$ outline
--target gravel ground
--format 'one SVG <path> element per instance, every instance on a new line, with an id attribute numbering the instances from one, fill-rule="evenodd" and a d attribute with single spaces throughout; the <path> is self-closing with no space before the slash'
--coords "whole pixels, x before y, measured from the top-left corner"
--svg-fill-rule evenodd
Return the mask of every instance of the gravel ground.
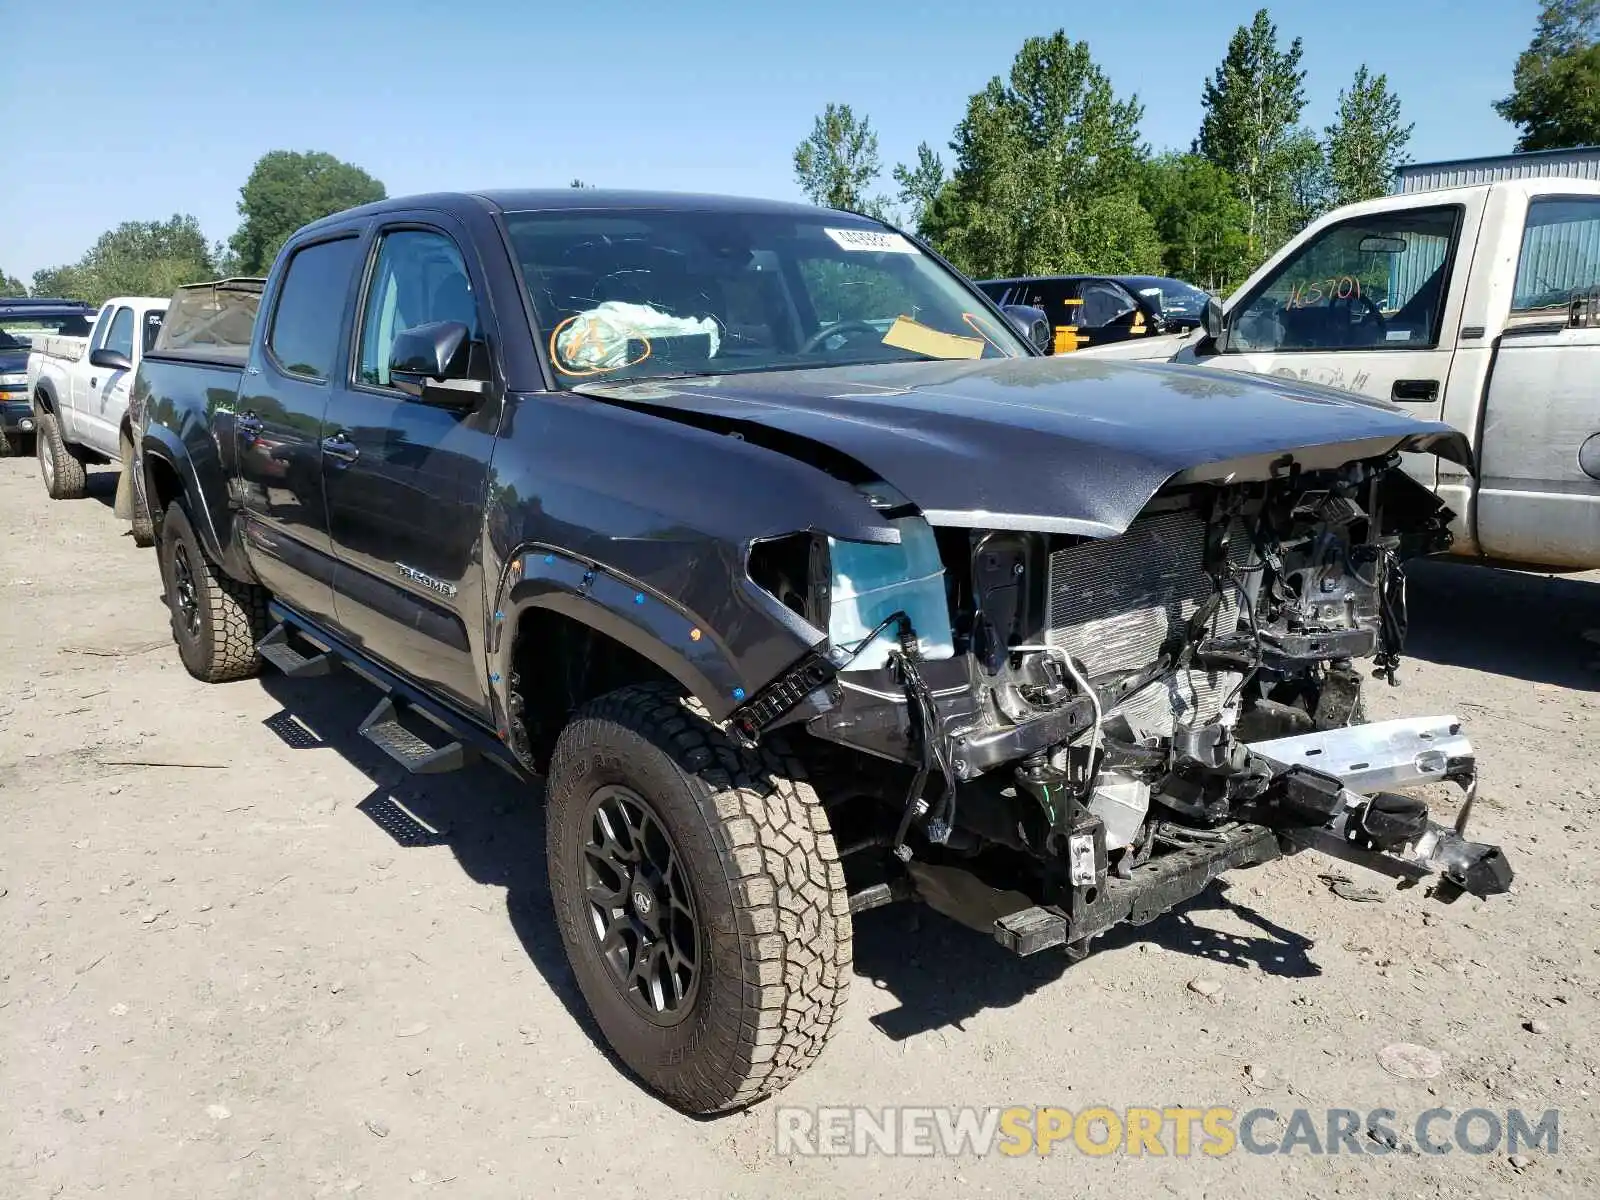
<path id="1" fill-rule="evenodd" d="M 1374 717 L 1454 711 L 1470 724 L 1485 771 L 1475 833 L 1505 846 L 1519 875 L 1514 895 L 1447 904 L 1312 853 L 1238 874 L 1152 926 L 1113 933 L 1075 966 L 1052 953 L 1024 961 L 930 913 L 891 907 L 858 919 L 852 1004 L 827 1054 L 778 1100 L 794 1106 L 1182 1106 L 1272 1110 L 1395 1109 L 1403 1150 L 1417 1115 L 1431 1108 L 1560 1111 L 1558 1151 L 1422 1154 L 1085 1156 L 1066 1142 L 1049 1155 L 815 1157 L 779 1151 L 775 1103 L 711 1122 L 685 1118 L 639 1089 L 598 1046 L 562 956 L 543 877 L 538 792 L 488 767 L 423 782 L 405 777 L 354 736 L 374 694 L 352 677 L 294 682 L 274 676 L 209 689 L 186 676 L 171 645 L 152 553 L 137 550 L 110 511 L 114 476 L 97 473 L 89 500 L 48 502 L 31 459 L 0 462 L 0 1196 L 150 1197 L 683 1195 L 778 1196 L 1096 1195 L 1494 1197 L 1599 1196 L 1596 871 L 1600 741 L 1600 576 L 1552 578 L 1430 564 L 1413 572 L 1414 639 L 1399 689 L 1370 689 Z M 1340 870 L 1381 897 L 1365 902 L 1334 894 L 1322 876 Z M 1284 1129 L 1268 1121 L 1255 1135 L 1270 1144 Z"/>

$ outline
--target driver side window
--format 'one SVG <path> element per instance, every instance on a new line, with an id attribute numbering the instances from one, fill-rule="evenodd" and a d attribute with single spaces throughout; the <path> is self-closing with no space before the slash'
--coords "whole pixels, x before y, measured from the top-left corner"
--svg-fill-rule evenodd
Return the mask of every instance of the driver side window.
<path id="1" fill-rule="evenodd" d="M 1460 208 L 1450 206 L 1392 212 L 1349 220 L 1326 229 L 1278 267 L 1259 289 L 1237 307 L 1228 332 L 1228 353 L 1430 348 L 1438 344 L 1448 277 L 1456 248 Z"/>
<path id="2" fill-rule="evenodd" d="M 488 379 L 487 363 L 476 301 L 463 259 L 454 242 L 442 234 L 426 230 L 404 229 L 383 234 L 366 301 L 361 336 L 357 381 L 370 386 L 391 387 L 389 371 L 391 352 L 397 334 L 418 326 L 438 322 L 457 322 L 468 327 L 470 343 L 469 378 Z"/>

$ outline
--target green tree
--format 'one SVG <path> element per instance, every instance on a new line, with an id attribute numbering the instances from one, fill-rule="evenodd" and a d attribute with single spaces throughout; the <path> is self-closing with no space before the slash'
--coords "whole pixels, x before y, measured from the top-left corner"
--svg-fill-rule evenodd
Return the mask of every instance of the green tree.
<path id="1" fill-rule="evenodd" d="M 1226 292 L 1246 277 L 1252 265 L 1247 228 L 1250 215 L 1230 174 L 1198 154 L 1168 154 L 1152 160 L 1145 166 L 1140 185 L 1141 202 L 1152 216 L 1165 249 L 1162 263 L 1165 274 L 1184 279 L 1215 293 Z"/>
<path id="2" fill-rule="evenodd" d="M 301 226 L 345 209 L 383 199 L 386 195 L 383 184 L 359 168 L 323 152 L 297 152 L 274 150 L 260 158 L 240 191 L 239 211 L 242 221 L 230 244 L 238 259 L 238 269 L 249 274 L 264 274 L 286 239 Z"/>
<path id="3" fill-rule="evenodd" d="M 1293 236 L 1331 207 L 1332 185 L 1330 179 L 1329 162 L 1322 143 L 1314 132 L 1307 128 L 1299 128 L 1285 139 L 1279 163 L 1281 177 L 1274 212 L 1273 234 L 1280 240 Z M 1263 248 L 1268 254 L 1276 247 L 1276 243 L 1270 243 Z"/>
<path id="4" fill-rule="evenodd" d="M 194 215 L 176 214 L 164 221 L 127 221 L 102 234 L 77 263 L 45 269 L 34 272 L 32 295 L 84 300 L 97 304 L 114 295 L 169 296 L 180 285 L 204 279 L 216 273 L 213 258 Z"/>
<path id="5" fill-rule="evenodd" d="M 1494 104 L 1499 116 L 1521 128 L 1516 149 L 1521 152 L 1555 149 L 1600 143 L 1600 0 L 1548 0 L 1543 4 L 1533 40 L 1516 62 L 1512 95 Z"/>
<path id="6" fill-rule="evenodd" d="M 1252 256 L 1263 256 L 1266 248 L 1280 241 L 1293 221 L 1288 184 L 1288 158 L 1297 151 L 1293 143 L 1305 102 L 1302 41 L 1295 39 L 1285 51 L 1278 48 L 1277 30 L 1265 8 L 1256 12 L 1251 25 L 1237 28 L 1222 64 L 1204 86 L 1202 101 L 1205 112 L 1195 149 L 1235 178 L 1250 215 L 1247 230 Z"/>
<path id="7" fill-rule="evenodd" d="M 56 267 L 39 269 L 33 273 L 30 295 L 41 297 L 86 300 L 90 299 L 89 281 L 83 277 L 76 267 L 69 265 L 62 265 Z"/>
<path id="8" fill-rule="evenodd" d="M 21 297 L 27 295 L 27 287 L 17 278 L 12 276 L 0 269 L 0 295 L 12 297 Z"/>
<path id="9" fill-rule="evenodd" d="M 1390 90 L 1385 74 L 1371 75 L 1365 63 L 1357 71 L 1349 89 L 1340 93 L 1337 119 L 1325 129 L 1330 204 L 1337 206 L 1378 197 L 1390 191 L 1397 171 L 1408 159 L 1405 149 L 1415 126 L 1401 123 L 1400 98 Z"/>
<path id="10" fill-rule="evenodd" d="M 203 280 L 215 273 L 210 250 L 195 216 L 175 213 L 168 221 L 127 221 L 102 235 L 79 263 L 78 270 L 90 280 L 91 300 L 100 301 L 112 295 L 169 296 L 178 286 Z"/>
<path id="11" fill-rule="evenodd" d="M 909 223 L 920 233 L 924 232 L 924 220 L 946 180 L 944 164 L 936 152 L 925 141 L 917 147 L 917 162 L 915 167 L 897 164 L 892 175 L 899 186 L 898 200 L 906 208 Z"/>
<path id="12" fill-rule="evenodd" d="M 1143 109 L 1136 96 L 1120 100 L 1084 42 L 1073 42 L 1060 30 L 1049 36 L 1027 39 L 1016 57 L 1007 81 L 997 77 L 971 98 L 951 144 L 956 160 L 952 176 L 922 215 L 922 230 L 961 268 L 974 276 L 1103 270 L 1140 271 L 1158 267 L 1162 249 L 1155 224 L 1138 200 L 1139 169 L 1145 155 L 1139 132 Z"/>
<path id="13" fill-rule="evenodd" d="M 857 118 L 849 105 L 829 103 L 815 120 L 811 134 L 796 147 L 793 158 L 796 177 L 805 195 L 814 203 L 825 207 L 876 214 L 883 210 L 886 201 L 880 197 L 868 197 L 868 190 L 877 178 L 881 168 L 877 135 L 867 117 Z"/>

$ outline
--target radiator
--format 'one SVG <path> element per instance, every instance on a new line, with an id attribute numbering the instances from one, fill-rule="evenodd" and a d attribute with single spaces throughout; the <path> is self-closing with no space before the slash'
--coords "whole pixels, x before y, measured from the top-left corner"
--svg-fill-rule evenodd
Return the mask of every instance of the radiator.
<path id="1" fill-rule="evenodd" d="M 1170 636 L 1181 630 L 1217 588 L 1204 569 L 1206 526 L 1201 516 L 1190 510 L 1142 517 L 1118 538 L 1080 543 L 1050 555 L 1048 573 L 1049 604 L 1048 641 L 1073 656 L 1091 679 L 1141 670 L 1155 661 Z M 1151 685 L 1105 715 L 1122 714 L 1140 737 L 1171 737 L 1176 723 L 1193 724 L 1214 720 L 1240 676 L 1236 673 L 1189 670 Z M 1239 625 L 1238 593 L 1229 587 L 1210 626 L 1212 633 L 1233 632 Z M 1230 535 L 1230 559 L 1244 565 L 1252 554 L 1241 522 Z"/>

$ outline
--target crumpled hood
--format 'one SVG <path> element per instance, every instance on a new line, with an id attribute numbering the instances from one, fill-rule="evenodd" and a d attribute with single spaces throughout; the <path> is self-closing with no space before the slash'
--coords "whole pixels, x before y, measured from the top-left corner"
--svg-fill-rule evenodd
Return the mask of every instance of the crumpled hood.
<path id="1" fill-rule="evenodd" d="M 827 368 L 590 385 L 576 389 L 587 396 L 699 423 L 764 426 L 846 454 L 906 495 L 934 524 L 1110 536 L 1123 532 L 1156 491 L 1170 481 L 1268 478 L 1289 453 L 1305 469 L 1319 469 L 1400 449 L 1438 454 L 1471 468 L 1471 452 L 1463 435 L 1443 423 L 1419 419 L 1394 405 L 1349 393 L 1285 380 L 1170 365 L 1087 360 L 1072 356 Z"/>

